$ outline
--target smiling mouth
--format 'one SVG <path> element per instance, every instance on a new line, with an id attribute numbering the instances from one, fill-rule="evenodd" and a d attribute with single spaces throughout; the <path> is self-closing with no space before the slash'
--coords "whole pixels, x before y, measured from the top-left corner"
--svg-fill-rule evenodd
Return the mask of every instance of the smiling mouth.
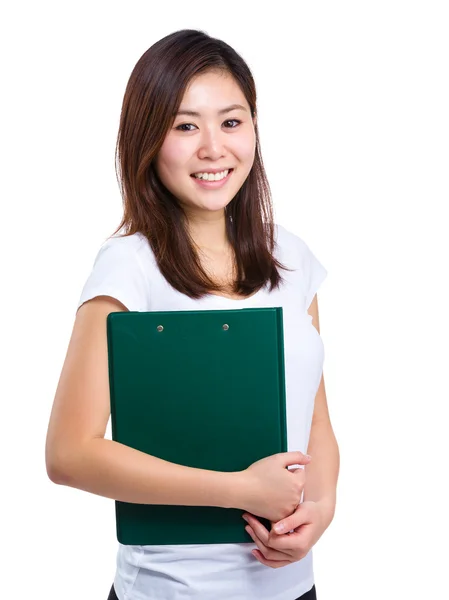
<path id="1" fill-rule="evenodd" d="M 227 175 L 221 179 L 217 180 L 212 180 L 197 178 L 192 175 L 191 176 L 194 180 L 196 185 L 202 188 L 212 190 L 221 188 L 225 186 L 231 177 L 233 173 L 234 169 L 229 169 Z"/>
<path id="2" fill-rule="evenodd" d="M 227 175 L 221 179 L 219 180 L 212 179 L 212 180 L 195 177 L 195 173 L 193 173 L 189 176 L 197 180 L 207 182 L 211 182 L 218 181 L 218 182 L 225 179 L 233 172 L 234 168 L 229 168 L 231 169 L 226 169 L 221 172 L 228 171 Z"/>

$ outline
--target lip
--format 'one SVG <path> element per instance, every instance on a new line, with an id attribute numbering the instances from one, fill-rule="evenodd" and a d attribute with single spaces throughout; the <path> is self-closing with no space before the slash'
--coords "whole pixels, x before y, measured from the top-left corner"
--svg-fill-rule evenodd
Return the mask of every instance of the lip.
<path id="1" fill-rule="evenodd" d="M 196 178 L 191 175 L 191 177 L 195 183 L 204 188 L 215 189 L 223 187 L 227 182 L 230 178 L 234 171 L 234 169 L 230 169 L 226 177 L 221 180 L 217 181 L 208 181 Z"/>

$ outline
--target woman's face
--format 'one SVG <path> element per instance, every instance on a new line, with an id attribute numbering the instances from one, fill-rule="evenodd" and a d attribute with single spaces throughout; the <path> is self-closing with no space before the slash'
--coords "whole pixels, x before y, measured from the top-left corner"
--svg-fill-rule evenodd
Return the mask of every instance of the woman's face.
<path id="1" fill-rule="evenodd" d="M 229 74 L 218 74 L 210 72 L 196 77 L 191 82 L 184 95 L 178 111 L 194 111 L 197 115 L 178 114 L 155 160 L 155 167 L 159 177 L 168 190 L 177 198 L 190 215 L 205 216 L 206 212 L 222 211 L 234 197 L 248 176 L 254 161 L 256 140 L 253 120 L 250 113 L 250 108 L 239 86 Z M 223 182 L 201 185 L 200 181 L 192 177 L 192 173 L 204 173 L 214 169 L 225 170 L 229 168 L 233 169 Z M 237 104 L 243 108 L 235 107 L 220 114 L 220 111 Z"/>

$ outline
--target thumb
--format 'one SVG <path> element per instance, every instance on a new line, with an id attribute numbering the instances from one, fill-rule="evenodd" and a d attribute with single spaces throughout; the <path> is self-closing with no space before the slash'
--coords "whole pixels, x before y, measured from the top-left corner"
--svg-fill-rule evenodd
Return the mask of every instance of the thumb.
<path id="1" fill-rule="evenodd" d="M 273 525 L 274 531 L 278 534 L 284 534 L 292 531 L 299 526 L 298 519 L 297 515 L 294 514 L 279 521 Z"/>
<path id="2" fill-rule="evenodd" d="M 289 517 L 285 519 L 280 521 L 273 526 L 274 531 L 278 534 L 282 534 L 292 530 L 294 527 L 289 524 L 290 519 Z"/>
<path id="3" fill-rule="evenodd" d="M 284 534 L 294 530 L 300 526 L 308 522 L 306 513 L 302 509 L 303 506 L 301 502 L 292 514 L 285 518 L 280 520 L 275 523 L 272 523 L 272 529 L 278 534 Z"/>
<path id="4" fill-rule="evenodd" d="M 283 466 L 286 467 L 297 464 L 302 465 L 308 464 L 310 462 L 311 456 L 304 454 L 299 451 L 291 451 L 289 452 L 281 453 L 280 455 L 282 459 Z"/>

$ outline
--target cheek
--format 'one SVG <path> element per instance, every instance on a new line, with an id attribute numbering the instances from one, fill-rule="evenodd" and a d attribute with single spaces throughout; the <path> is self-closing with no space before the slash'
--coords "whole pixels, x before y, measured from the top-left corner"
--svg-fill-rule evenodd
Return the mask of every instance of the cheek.
<path id="1" fill-rule="evenodd" d="M 183 147 L 183 145 L 168 138 L 164 142 L 158 154 L 157 167 L 161 175 L 168 174 L 174 177 L 181 169 L 185 169 L 185 165 L 188 154 L 187 148 Z"/>
<path id="2" fill-rule="evenodd" d="M 252 164 L 254 160 L 256 147 L 255 142 L 255 136 L 244 136 L 246 137 L 238 138 L 236 137 L 233 147 L 234 152 L 241 162 L 248 163 Z"/>

